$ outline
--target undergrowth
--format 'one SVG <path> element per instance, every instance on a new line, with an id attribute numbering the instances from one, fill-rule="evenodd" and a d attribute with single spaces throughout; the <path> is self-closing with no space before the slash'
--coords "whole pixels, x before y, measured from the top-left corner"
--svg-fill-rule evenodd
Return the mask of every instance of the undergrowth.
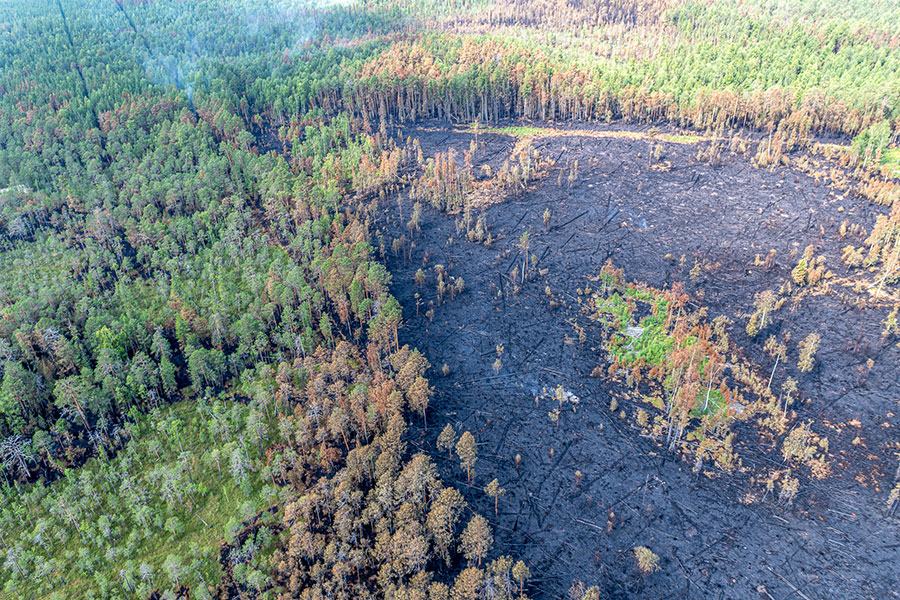
<path id="1" fill-rule="evenodd" d="M 733 424 L 754 418 L 768 436 L 786 436 L 795 416 L 787 407 L 789 401 L 776 396 L 767 377 L 760 376 L 754 366 L 742 358 L 729 339 L 728 328 L 730 321 L 724 317 L 708 320 L 705 309 L 689 309 L 686 295 L 678 285 L 664 290 L 625 281 L 622 271 L 608 263 L 580 294 L 588 297 L 587 313 L 603 327 L 608 368 L 595 368 L 594 376 L 620 376 L 626 385 L 623 397 L 635 399 L 634 412 L 636 426 L 670 450 L 681 454 L 693 462 L 696 472 L 710 464 L 720 471 L 730 472 L 741 467 L 741 461 L 734 447 Z M 791 455 L 797 465 L 806 465 L 817 478 L 828 471 L 825 455 Z M 617 399 L 612 406 L 621 406 Z M 716 473 L 707 469 L 708 476 Z"/>

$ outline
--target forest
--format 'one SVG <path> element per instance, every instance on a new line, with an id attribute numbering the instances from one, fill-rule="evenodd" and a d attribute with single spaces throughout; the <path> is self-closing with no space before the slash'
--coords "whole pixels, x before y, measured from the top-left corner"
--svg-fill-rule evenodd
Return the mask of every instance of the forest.
<path id="1" fill-rule="evenodd" d="M 886 0 L 418 0 L 9 0 L 0 8 L 0 600 L 350 599 L 439 600 L 662 598 L 886 598 L 896 594 L 900 495 L 900 361 L 900 7 Z"/>

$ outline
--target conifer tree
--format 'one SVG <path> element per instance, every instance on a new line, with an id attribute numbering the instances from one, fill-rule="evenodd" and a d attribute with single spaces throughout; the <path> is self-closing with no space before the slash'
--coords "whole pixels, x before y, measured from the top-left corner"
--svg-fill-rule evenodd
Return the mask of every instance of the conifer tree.
<path id="1" fill-rule="evenodd" d="M 467 474 L 467 481 L 471 481 L 474 465 L 477 460 L 477 444 L 473 435 L 468 431 L 464 431 L 456 445 L 456 452 L 459 459 L 461 467 L 465 469 Z"/>
<path id="2" fill-rule="evenodd" d="M 503 495 L 506 490 L 500 486 L 498 480 L 495 478 L 484 487 L 484 491 L 486 494 L 494 499 L 495 509 L 495 516 L 498 516 L 498 502 L 499 496 Z"/>
<path id="3" fill-rule="evenodd" d="M 531 578 L 531 573 L 524 561 L 518 560 L 512 569 L 512 575 L 519 584 L 520 590 L 520 595 L 524 595 L 524 587 L 525 581 Z"/>
<path id="4" fill-rule="evenodd" d="M 439 451 L 447 451 L 451 458 L 453 449 L 456 442 L 456 433 L 451 424 L 449 422 L 437 437 L 437 447 Z"/>
<path id="5" fill-rule="evenodd" d="M 476 561 L 479 568 L 483 558 L 490 549 L 493 543 L 493 538 L 490 527 L 486 519 L 479 515 L 475 515 L 469 522 L 462 534 L 460 540 L 460 547 L 465 557 L 470 563 Z"/>

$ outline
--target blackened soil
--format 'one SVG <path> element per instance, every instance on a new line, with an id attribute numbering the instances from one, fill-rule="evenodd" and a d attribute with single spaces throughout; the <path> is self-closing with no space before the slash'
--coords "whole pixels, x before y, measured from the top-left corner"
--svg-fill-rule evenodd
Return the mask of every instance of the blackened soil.
<path id="1" fill-rule="evenodd" d="M 579 159 L 579 179 L 571 189 L 558 185 L 556 169 L 520 195 L 489 207 L 484 214 L 496 241 L 490 246 L 469 242 L 456 230 L 455 219 L 426 207 L 422 228 L 409 255 L 388 257 L 394 292 L 405 308 L 401 342 L 420 348 L 432 363 L 431 381 L 436 390 L 427 428 L 420 425 L 411 433 L 411 443 L 434 457 L 445 479 L 456 481 L 470 502 L 495 524 L 495 547 L 526 559 L 535 578 L 530 589 L 534 598 L 562 598 L 574 579 L 597 585 L 612 598 L 886 598 L 898 595 L 898 521 L 883 514 L 896 463 L 897 346 L 881 339 L 880 328 L 889 307 L 855 308 L 849 289 L 807 298 L 796 308 L 783 307 L 770 329 L 751 340 L 743 330 L 756 292 L 780 287 L 806 246 L 813 243 L 838 277 L 846 275 L 839 259 L 841 247 L 862 239 L 839 240 L 838 227 L 843 219 L 870 228 L 880 208 L 815 183 L 810 177 L 783 167 L 770 171 L 751 167 L 747 158 L 725 153 L 719 166 L 696 161 L 698 145 L 666 143 L 658 162 L 670 161 L 669 171 L 649 168 L 649 141 L 567 136 L 535 141 L 535 148 L 561 165 Z M 801 476 L 800 494 L 791 506 L 781 505 L 752 485 L 748 471 L 710 479 L 666 452 L 609 409 L 616 385 L 588 374 L 604 362 L 599 330 L 580 314 L 576 293 L 609 257 L 629 278 L 662 287 L 681 281 L 696 303 L 735 320 L 731 335 L 763 372 L 773 368 L 761 345 L 770 332 L 792 333 L 789 363 L 776 371 L 776 384 L 791 375 L 801 383 L 797 422 L 812 420 L 814 430 L 829 438 L 834 475 L 821 481 Z M 474 482 L 468 485 L 458 463 L 435 449 L 436 435 L 447 422 L 474 434 L 480 445 Z M 749 472 L 782 468 L 778 447 L 747 425 L 738 429 L 738 451 Z M 547 275 L 536 275 L 514 295 L 507 277 L 517 260 L 519 235 L 531 230 L 533 251 Z M 402 132 L 420 138 L 426 157 L 453 146 L 461 157 L 472 139 L 471 133 L 423 129 Z M 582 398 L 577 413 L 564 412 L 556 425 L 548 417 L 550 402 L 535 403 L 535 395 L 561 384 Z M 498 168 L 516 141 L 509 136 L 481 134 L 476 162 Z M 809 374 L 798 373 L 796 342 L 815 330 L 823 337 L 817 367 Z M 437 304 L 434 264 L 465 280 L 465 292 Z M 660 572 L 644 577 L 637 572 L 631 548 L 646 545 L 660 556 Z M 406 232 L 395 198 L 385 203 L 384 234 L 387 240 Z M 505 490 L 497 515 L 482 487 L 496 476 Z M 755 255 L 777 250 L 774 268 L 753 267 Z M 413 277 L 427 253 L 428 282 L 416 287 Z M 587 341 L 579 344 L 571 322 L 586 327 Z M 501 371 L 492 369 L 498 343 L 504 346 Z M 412 213 L 412 202 L 402 193 L 403 221 Z M 697 261 L 706 266 L 693 281 L 688 274 Z M 560 306 L 551 310 L 546 285 Z M 552 213 L 548 228 L 541 219 L 546 207 Z M 747 492 L 756 492 L 756 502 L 744 502 Z M 445 362 L 451 370 L 446 378 L 439 372 Z"/>

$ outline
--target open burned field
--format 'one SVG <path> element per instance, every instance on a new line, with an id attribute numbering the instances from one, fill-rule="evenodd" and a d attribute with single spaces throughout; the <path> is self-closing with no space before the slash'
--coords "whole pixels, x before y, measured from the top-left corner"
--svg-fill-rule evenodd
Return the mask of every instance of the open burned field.
<path id="1" fill-rule="evenodd" d="M 405 308 L 400 341 L 419 348 L 433 365 L 429 376 L 435 391 L 428 422 L 414 426 L 409 442 L 433 456 L 445 481 L 456 481 L 468 501 L 494 523 L 498 545 L 518 551 L 539 575 L 531 587 L 543 598 L 565 597 L 574 579 L 600 588 L 611 597 L 826 598 L 886 598 L 896 591 L 897 520 L 886 510 L 897 467 L 897 339 L 886 324 L 896 302 L 872 271 L 848 268 L 846 247 L 861 246 L 885 208 L 858 196 L 837 180 L 839 170 L 823 178 L 812 165 L 824 158 L 794 153 L 767 166 L 752 155 L 761 141 L 723 141 L 667 131 L 519 127 L 481 131 L 437 125 L 402 130 L 400 138 L 419 140 L 421 180 L 384 201 L 379 233 L 393 281 L 392 292 Z M 423 179 L 439 170 L 471 172 L 459 205 L 430 206 Z M 677 352 L 679 323 L 689 323 L 684 363 L 670 371 L 637 352 L 655 331 Z M 471 478 L 454 453 L 437 449 L 438 437 L 448 423 L 457 435 L 469 430 L 479 445 Z M 698 371 L 697 406 L 672 429 L 672 407 L 692 370 Z M 635 547 L 647 547 L 659 557 L 658 567 L 642 574 L 635 561 Z M 483 488 L 496 477 L 506 493 L 491 498 Z M 707 334 L 716 350 L 696 351 Z"/>

